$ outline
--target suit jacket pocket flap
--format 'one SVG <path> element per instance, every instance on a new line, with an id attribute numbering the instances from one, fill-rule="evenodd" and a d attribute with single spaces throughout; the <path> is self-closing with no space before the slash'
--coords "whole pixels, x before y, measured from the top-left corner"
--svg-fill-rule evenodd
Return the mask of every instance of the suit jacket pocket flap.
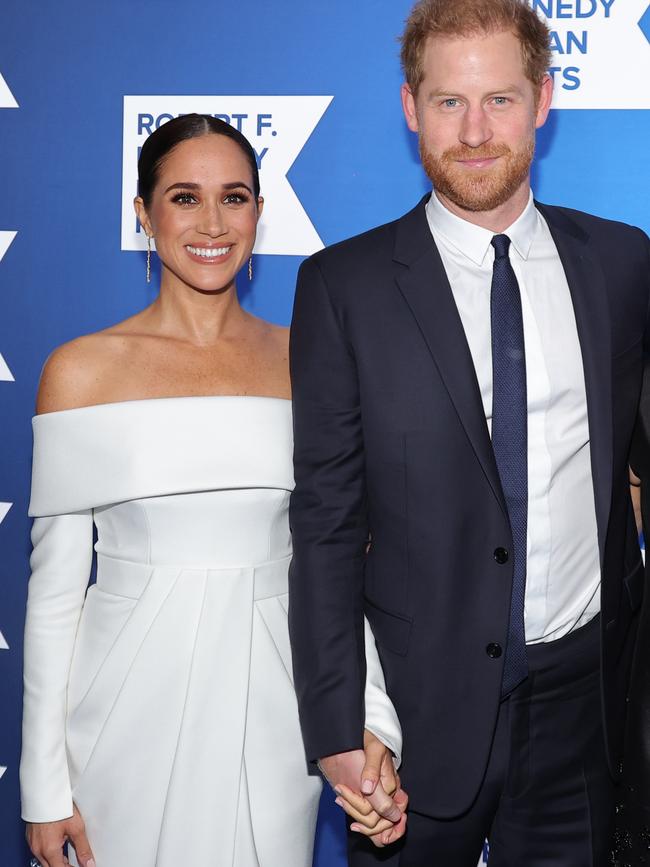
<path id="1" fill-rule="evenodd" d="M 412 620 L 404 615 L 396 614 L 378 606 L 365 597 L 364 602 L 364 610 L 372 629 L 376 641 L 380 648 L 385 649 L 402 656 L 407 654 L 412 624 Z"/>

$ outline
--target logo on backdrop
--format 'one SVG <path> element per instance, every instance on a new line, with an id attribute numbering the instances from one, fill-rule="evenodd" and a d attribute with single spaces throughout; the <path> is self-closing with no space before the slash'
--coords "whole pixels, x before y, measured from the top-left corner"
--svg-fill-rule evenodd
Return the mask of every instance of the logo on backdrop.
<path id="1" fill-rule="evenodd" d="M 565 109 L 650 109 L 650 0 L 527 0 L 542 19 L 546 18 L 551 30 L 551 44 L 553 51 L 553 65 L 551 69 L 555 83 L 554 107 Z"/>
<path id="2" fill-rule="evenodd" d="M 247 137 L 256 153 L 265 205 L 258 231 L 255 253 L 306 256 L 322 248 L 323 243 L 290 184 L 286 175 L 331 102 L 332 96 L 153 96 L 124 96 L 122 215 L 122 250 L 146 250 L 146 240 L 135 219 L 132 202 L 137 193 L 137 162 L 140 148 L 148 136 L 162 124 L 177 116 L 194 112 L 214 115 L 233 125 Z"/>

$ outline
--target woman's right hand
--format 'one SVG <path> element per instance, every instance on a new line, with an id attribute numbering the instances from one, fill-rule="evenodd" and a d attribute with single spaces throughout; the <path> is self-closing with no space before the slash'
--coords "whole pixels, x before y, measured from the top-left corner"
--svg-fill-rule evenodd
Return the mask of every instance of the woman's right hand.
<path id="1" fill-rule="evenodd" d="M 84 822 L 75 804 L 72 817 L 61 821 L 41 823 L 27 823 L 26 834 L 28 844 L 33 854 L 43 867 L 63 867 L 69 863 L 63 852 L 65 842 L 71 843 L 74 847 L 77 859 L 81 867 L 95 867 L 95 861 L 86 835 Z"/>

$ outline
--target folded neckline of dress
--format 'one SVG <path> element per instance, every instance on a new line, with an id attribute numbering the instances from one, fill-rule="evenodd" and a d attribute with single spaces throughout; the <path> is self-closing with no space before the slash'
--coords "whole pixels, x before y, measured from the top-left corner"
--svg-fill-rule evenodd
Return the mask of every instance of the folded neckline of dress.
<path id="1" fill-rule="evenodd" d="M 292 455 L 292 420 L 290 402 L 283 399 L 228 396 L 196 397 L 151 399 L 101 405 L 40 415 L 33 419 L 34 441 L 32 492 L 29 514 L 33 516 L 64 514 L 140 498 L 213 490 L 252 488 L 271 488 L 291 491 L 294 485 Z"/>
<path id="2" fill-rule="evenodd" d="M 275 401 L 291 405 L 291 399 L 277 396 L 265 395 L 223 394 L 215 394 L 213 395 L 174 395 L 149 398 L 137 398 L 125 400 L 103 402 L 65 409 L 42 413 L 33 416 L 32 421 L 44 418 L 60 415 L 64 413 L 75 413 L 88 410 L 93 410 L 112 407 L 130 406 L 134 404 L 159 403 L 157 402 L 173 401 L 229 399 L 236 400 Z"/>

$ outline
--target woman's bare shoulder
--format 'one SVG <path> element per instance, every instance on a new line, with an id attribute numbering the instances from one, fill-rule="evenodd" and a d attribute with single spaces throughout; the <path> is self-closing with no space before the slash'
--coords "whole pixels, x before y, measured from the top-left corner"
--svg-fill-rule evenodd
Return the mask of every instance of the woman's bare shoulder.
<path id="1" fill-rule="evenodd" d="M 105 330 L 79 337 L 60 346 L 51 353 L 44 365 L 39 386 L 36 407 L 37 414 L 76 408 L 103 402 L 102 393 L 107 383 L 133 350 L 133 329 L 128 327 L 131 319 Z"/>

